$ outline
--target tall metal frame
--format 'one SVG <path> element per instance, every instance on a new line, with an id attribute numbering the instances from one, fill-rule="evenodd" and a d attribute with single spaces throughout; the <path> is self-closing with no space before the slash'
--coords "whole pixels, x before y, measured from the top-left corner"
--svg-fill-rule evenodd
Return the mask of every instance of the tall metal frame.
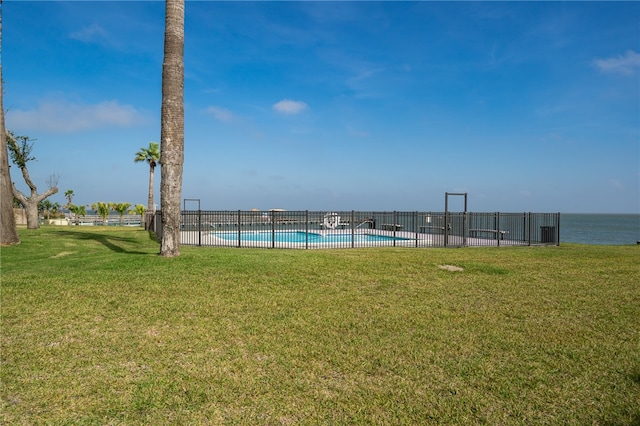
<path id="1" fill-rule="evenodd" d="M 463 240 L 463 246 L 466 246 L 467 242 L 468 226 L 467 219 L 468 221 L 467 209 L 468 193 L 453 193 L 445 192 L 445 213 L 444 236 L 444 246 L 448 247 L 449 233 L 451 229 L 450 220 L 450 216 L 448 206 L 449 196 L 464 196 L 463 228 L 462 232 Z"/>

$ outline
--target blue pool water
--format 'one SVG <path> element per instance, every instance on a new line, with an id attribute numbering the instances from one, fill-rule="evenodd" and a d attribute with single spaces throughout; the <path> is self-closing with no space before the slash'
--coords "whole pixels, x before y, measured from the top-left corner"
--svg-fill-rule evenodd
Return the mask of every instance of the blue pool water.
<path id="1" fill-rule="evenodd" d="M 310 243 L 349 243 L 353 240 L 351 233 L 337 234 L 323 234 L 311 232 L 297 231 L 285 231 L 273 233 L 269 231 L 267 232 L 240 232 L 240 241 L 267 242 L 271 242 L 273 237 L 273 241 L 278 242 L 301 243 L 309 242 Z M 392 241 L 395 237 L 382 235 L 368 234 L 353 234 L 354 242 L 375 242 Z M 219 238 L 230 241 L 238 241 L 238 232 L 222 232 L 212 234 Z M 395 240 L 409 240 L 406 238 L 402 238 L 396 237 Z"/>

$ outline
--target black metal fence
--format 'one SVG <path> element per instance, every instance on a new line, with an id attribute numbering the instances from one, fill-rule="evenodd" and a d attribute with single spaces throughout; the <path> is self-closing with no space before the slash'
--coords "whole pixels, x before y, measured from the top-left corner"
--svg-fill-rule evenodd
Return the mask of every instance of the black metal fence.
<path id="1" fill-rule="evenodd" d="M 392 247 L 448 247 L 560 245 L 560 213 L 498 213 L 403 212 L 324 211 L 181 211 L 181 244 L 199 246 L 314 249 L 321 248 Z M 150 228 L 161 238 L 161 212 L 157 211 Z"/>

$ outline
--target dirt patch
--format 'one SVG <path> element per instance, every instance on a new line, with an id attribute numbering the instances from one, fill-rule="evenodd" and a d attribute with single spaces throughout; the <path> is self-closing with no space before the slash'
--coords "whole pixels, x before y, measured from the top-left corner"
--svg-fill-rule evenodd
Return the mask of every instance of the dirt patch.
<path id="1" fill-rule="evenodd" d="M 50 257 L 51 258 L 57 258 L 66 256 L 71 255 L 76 253 L 74 252 L 64 251 Z"/>
<path id="2" fill-rule="evenodd" d="M 453 265 L 439 265 L 438 267 L 445 270 L 455 272 L 464 271 L 464 268 Z"/>

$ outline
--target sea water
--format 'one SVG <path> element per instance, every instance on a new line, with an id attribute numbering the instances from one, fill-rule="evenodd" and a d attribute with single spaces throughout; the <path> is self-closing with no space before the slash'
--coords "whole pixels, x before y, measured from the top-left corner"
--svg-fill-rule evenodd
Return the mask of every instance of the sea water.
<path id="1" fill-rule="evenodd" d="M 560 242 L 565 242 L 589 244 L 604 245 L 618 245 L 637 244 L 640 239 L 640 214 L 566 214 L 561 214 L 560 237 Z"/>

